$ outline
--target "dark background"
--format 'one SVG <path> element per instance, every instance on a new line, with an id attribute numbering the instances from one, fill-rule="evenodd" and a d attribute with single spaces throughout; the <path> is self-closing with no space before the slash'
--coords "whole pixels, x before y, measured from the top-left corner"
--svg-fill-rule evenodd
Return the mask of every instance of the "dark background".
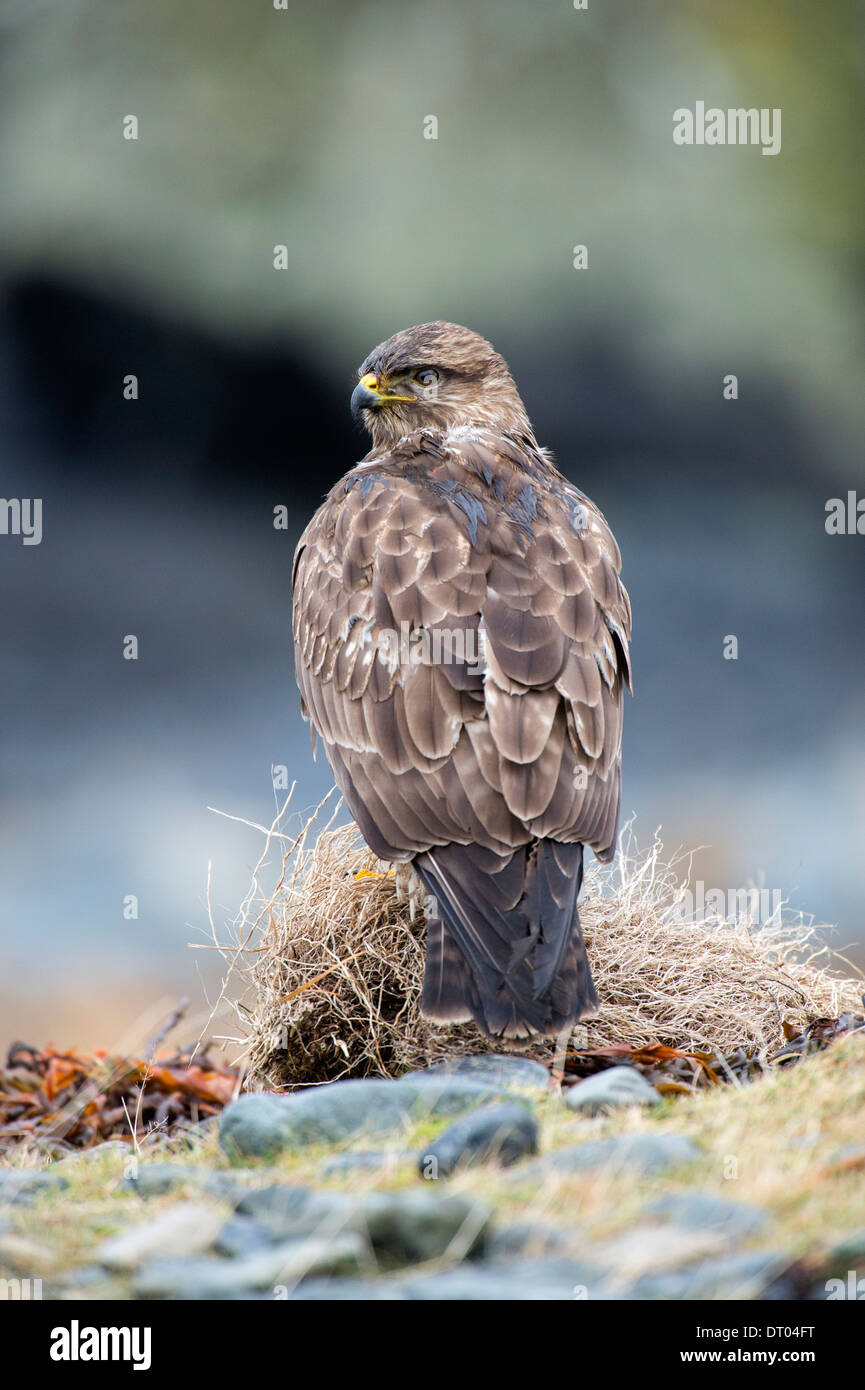
<path id="1" fill-rule="evenodd" d="M 736 0 L 731 3 L 597 4 L 372 0 L 272 8 L 226 0 L 19 0 L 0 4 L 0 320 L 2 495 L 44 498 L 44 540 L 37 548 L 0 535 L 2 689 L 0 823 L 0 1040 L 112 1045 L 163 1000 L 214 989 L 216 961 L 186 944 L 202 939 L 209 861 L 217 925 L 232 918 L 261 845 L 256 832 L 211 814 L 209 806 L 258 822 L 272 819 L 271 764 L 289 765 L 297 819 L 331 784 L 300 720 L 291 659 L 289 578 L 294 541 L 323 493 L 366 450 L 347 413 L 354 368 L 377 342 L 413 322 L 449 317 L 487 334 L 510 362 L 540 439 L 607 515 L 621 544 L 634 610 L 636 696 L 626 711 L 624 810 L 645 842 L 659 825 L 669 849 L 699 847 L 695 875 L 723 891 L 756 882 L 839 929 L 834 941 L 862 954 L 865 796 L 863 596 L 865 537 L 826 535 L 825 501 L 865 487 L 862 441 L 863 217 L 860 132 L 865 44 L 860 6 Z M 783 108 L 782 149 L 674 147 L 672 111 L 696 103 Z M 274 531 L 273 506 L 288 505 L 294 529 Z M 139 636 L 140 660 L 122 660 L 124 634 Z M 723 401 L 722 378 L 737 373 L 740 399 Z M 125 374 L 139 376 L 140 400 L 123 401 Z M 721 659 L 725 635 L 739 637 L 739 661 Z M 588 245 L 589 269 L 572 269 L 574 244 Z M 122 139 L 122 119 L 139 116 L 139 140 Z M 139 920 L 123 919 L 124 895 L 140 898 Z M 289 269 L 273 270 L 274 245 L 288 246 Z M 438 116 L 439 140 L 423 139 L 425 115 Z"/>

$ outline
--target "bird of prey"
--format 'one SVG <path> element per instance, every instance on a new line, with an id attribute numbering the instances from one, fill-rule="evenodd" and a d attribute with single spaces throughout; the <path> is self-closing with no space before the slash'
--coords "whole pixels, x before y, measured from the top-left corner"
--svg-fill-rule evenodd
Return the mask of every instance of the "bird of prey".
<path id="1" fill-rule="evenodd" d="M 558 1035 L 598 1006 L 577 911 L 585 844 L 605 863 L 614 856 L 619 816 L 623 687 L 629 685 L 630 602 L 620 579 L 620 550 L 600 510 L 553 466 L 550 454 L 538 445 L 517 387 L 503 358 L 478 334 L 455 324 L 435 321 L 401 331 L 375 349 L 361 365 L 350 405 L 372 437 L 372 449 L 330 492 L 298 542 L 293 577 L 295 658 L 303 712 L 322 741 L 337 783 L 370 849 L 383 860 L 411 866 L 430 897 L 422 1013 L 441 1023 L 473 1021 L 492 1038 Z"/>

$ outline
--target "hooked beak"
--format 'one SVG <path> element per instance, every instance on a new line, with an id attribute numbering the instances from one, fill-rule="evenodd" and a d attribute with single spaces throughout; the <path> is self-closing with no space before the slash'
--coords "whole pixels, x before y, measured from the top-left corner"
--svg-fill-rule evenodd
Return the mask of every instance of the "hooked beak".
<path id="1" fill-rule="evenodd" d="M 409 402 L 414 401 L 414 397 L 389 392 L 384 388 L 384 384 L 372 373 L 367 373 L 360 379 L 351 396 L 351 412 L 355 419 L 362 422 L 362 411 L 368 409 L 374 409 L 392 401 L 402 401 Z"/>

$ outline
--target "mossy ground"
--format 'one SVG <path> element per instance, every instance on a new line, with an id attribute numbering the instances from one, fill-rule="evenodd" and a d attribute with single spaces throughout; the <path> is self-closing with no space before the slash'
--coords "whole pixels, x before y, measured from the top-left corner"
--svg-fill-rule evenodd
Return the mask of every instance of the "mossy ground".
<path id="1" fill-rule="evenodd" d="M 701 1158 L 686 1168 L 648 1179 L 623 1171 L 521 1177 L 518 1169 L 469 1169 L 448 1180 L 452 1188 L 482 1196 L 496 1205 L 499 1225 L 536 1220 L 573 1233 L 574 1249 L 627 1232 L 653 1198 L 694 1188 L 759 1206 L 769 1213 L 770 1223 L 744 1243 L 815 1259 L 865 1222 L 862 1193 L 865 1154 L 860 1120 L 865 1109 L 865 1034 L 844 1037 L 825 1052 L 775 1072 L 741 1089 L 727 1084 L 689 1097 L 670 1096 L 649 1111 L 630 1110 L 591 1120 L 580 1120 L 552 1093 L 538 1101 L 542 1154 L 585 1139 L 640 1130 L 688 1135 L 700 1146 Z M 226 1205 L 215 1198 L 200 1198 L 192 1169 L 231 1169 L 214 1134 L 189 1142 L 163 1141 L 143 1153 L 141 1163 L 182 1163 L 190 1166 L 190 1184 L 145 1200 L 123 1186 L 124 1154 L 84 1155 L 53 1169 L 69 1178 L 67 1189 L 40 1197 L 32 1206 L 7 1208 L 11 1226 L 0 1236 L 0 1276 L 42 1277 L 45 1297 L 101 1298 L 126 1296 L 126 1282 L 118 1277 L 66 1291 L 51 1279 L 88 1264 L 101 1240 L 128 1223 L 142 1221 L 185 1196 Z M 321 1145 L 246 1165 L 271 1183 L 276 1178 L 356 1192 L 421 1183 L 411 1163 L 387 1173 L 356 1172 L 322 1180 L 320 1164 L 335 1150 Z M 417 1154 L 448 1121 L 419 1125 L 390 1143 Z M 23 1152 L 6 1161 L 28 1167 L 41 1166 L 37 1155 Z M 352 1147 L 374 1147 L 368 1140 Z"/>

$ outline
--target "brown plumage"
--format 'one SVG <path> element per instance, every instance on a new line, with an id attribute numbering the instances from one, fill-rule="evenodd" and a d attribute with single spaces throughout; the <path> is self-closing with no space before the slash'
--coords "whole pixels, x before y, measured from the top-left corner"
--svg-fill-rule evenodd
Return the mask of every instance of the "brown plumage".
<path id="1" fill-rule="evenodd" d="M 598 509 L 557 471 L 535 437 L 507 364 L 485 340 L 461 326 L 438 322 L 404 330 L 377 348 L 362 364 L 351 407 L 372 434 L 373 448 L 332 490 L 298 542 L 293 579 L 296 670 L 304 713 L 322 740 L 335 778 L 370 848 L 385 861 L 409 861 L 436 902 L 429 919 L 423 1012 L 441 1021 L 475 1020 L 489 1035 L 557 1034 L 597 1004 L 577 912 L 584 844 L 605 862 L 614 854 L 619 811 L 623 685 L 631 686 L 628 660 L 631 614 L 615 539 Z"/>

